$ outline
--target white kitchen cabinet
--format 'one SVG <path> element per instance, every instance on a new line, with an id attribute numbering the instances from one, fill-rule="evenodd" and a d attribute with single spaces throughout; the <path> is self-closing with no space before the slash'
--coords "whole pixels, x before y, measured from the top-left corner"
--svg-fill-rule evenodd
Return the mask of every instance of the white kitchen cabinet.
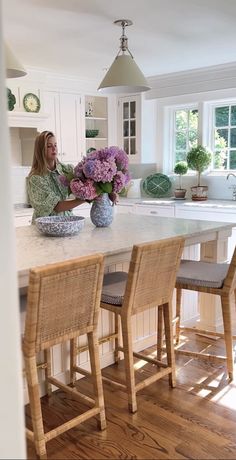
<path id="1" fill-rule="evenodd" d="M 120 97 L 118 100 L 118 134 L 119 144 L 126 152 L 129 157 L 130 163 L 140 163 L 141 159 L 141 100 L 139 96 L 135 96 Z"/>
<path id="2" fill-rule="evenodd" d="M 69 93 L 61 93 L 50 91 L 46 91 L 44 94 L 44 102 L 45 110 L 49 115 L 45 125 L 44 129 L 50 130 L 54 132 L 56 136 L 58 145 L 58 158 L 64 163 L 71 163 L 76 164 L 82 159 L 82 144 L 81 109 L 81 97 L 79 94 Z"/>
<path id="3" fill-rule="evenodd" d="M 14 216 L 14 221 L 15 227 L 19 227 L 24 226 L 31 225 L 32 219 L 32 212 L 30 215 L 18 216 Z"/>
<path id="4" fill-rule="evenodd" d="M 85 103 L 85 134 L 84 132 L 85 140 L 85 154 L 92 148 L 99 149 L 104 148 L 108 146 L 108 102 L 107 97 L 91 96 L 85 96 L 84 105 Z M 91 136 L 91 132 L 96 129 L 99 133 L 94 137 Z"/>
<path id="5" fill-rule="evenodd" d="M 82 216 L 86 218 L 90 216 L 90 212 L 91 206 L 89 203 L 84 203 L 73 209 L 73 214 L 78 216 Z"/>
<path id="6" fill-rule="evenodd" d="M 134 96 L 118 97 L 118 104 L 117 120 L 118 124 L 118 145 L 125 150 L 129 157 L 130 164 L 149 163 L 157 163 L 157 157 L 156 145 L 157 131 L 156 108 L 156 100 L 146 100 L 143 94 L 133 95 Z"/>
<path id="7" fill-rule="evenodd" d="M 131 203 L 132 204 L 128 203 L 127 204 L 123 203 L 118 203 L 115 209 L 119 213 L 126 214 L 130 214 L 135 213 L 135 205 Z"/>
<path id="8" fill-rule="evenodd" d="M 174 206 L 164 206 L 156 205 L 158 206 L 153 205 L 147 206 L 149 205 L 142 205 L 137 204 L 135 208 L 135 213 L 137 214 L 144 215 L 159 216 L 174 217 L 175 213 L 175 211 Z"/>

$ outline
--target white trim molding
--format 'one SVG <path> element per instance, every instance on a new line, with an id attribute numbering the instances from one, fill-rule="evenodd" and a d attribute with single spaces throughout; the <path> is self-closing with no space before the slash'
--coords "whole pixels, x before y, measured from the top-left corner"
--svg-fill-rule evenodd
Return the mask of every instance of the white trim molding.
<path id="1" fill-rule="evenodd" d="M 148 78 L 148 82 L 152 89 L 145 94 L 146 99 L 150 99 L 168 97 L 202 92 L 220 90 L 218 89 L 236 88 L 236 62 L 186 71 L 160 75 Z"/>

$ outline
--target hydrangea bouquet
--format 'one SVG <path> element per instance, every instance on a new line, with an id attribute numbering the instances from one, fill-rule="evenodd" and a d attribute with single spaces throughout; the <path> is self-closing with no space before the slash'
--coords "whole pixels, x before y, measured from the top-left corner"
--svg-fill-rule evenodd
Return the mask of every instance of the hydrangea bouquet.
<path id="1" fill-rule="evenodd" d="M 73 168 L 68 172 L 63 171 L 63 175 L 60 175 L 60 180 L 63 185 L 69 187 L 70 192 L 76 197 L 91 202 L 104 193 L 108 193 L 111 201 L 115 204 L 116 200 L 117 194 L 121 192 L 123 188 L 127 186 L 130 180 L 130 175 L 128 169 L 128 157 L 125 151 L 115 146 L 93 151 L 83 158 L 73 170 Z"/>

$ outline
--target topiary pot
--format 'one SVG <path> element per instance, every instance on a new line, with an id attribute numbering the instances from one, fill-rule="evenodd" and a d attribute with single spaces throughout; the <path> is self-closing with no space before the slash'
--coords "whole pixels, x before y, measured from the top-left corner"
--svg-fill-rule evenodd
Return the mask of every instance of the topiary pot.
<path id="1" fill-rule="evenodd" d="M 176 199 L 184 199 L 186 194 L 186 189 L 182 189 L 182 188 L 180 189 L 175 189 L 174 191 L 174 195 Z"/>
<path id="2" fill-rule="evenodd" d="M 195 201 L 203 201 L 207 200 L 207 198 L 208 186 L 193 186 L 192 188 L 191 186 L 192 200 Z"/>

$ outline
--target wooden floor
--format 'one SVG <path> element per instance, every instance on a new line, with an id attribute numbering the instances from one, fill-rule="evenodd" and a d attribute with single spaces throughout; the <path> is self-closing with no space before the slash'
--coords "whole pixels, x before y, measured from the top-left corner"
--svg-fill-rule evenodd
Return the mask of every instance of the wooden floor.
<path id="1" fill-rule="evenodd" d="M 104 384 L 107 424 L 107 429 L 103 432 L 98 431 L 95 418 L 47 443 L 48 459 L 198 459 L 236 459 L 236 382 L 228 384 L 225 374 L 225 367 L 221 365 L 213 365 L 184 357 L 176 356 L 177 364 L 177 385 L 175 389 L 171 389 L 168 384 L 168 378 L 163 379 L 144 389 L 138 393 L 138 412 L 133 415 L 128 412 L 126 394 L 116 390 Z M 45 420 L 46 431 L 81 411 L 79 403 L 59 391 L 54 393 L 50 399 L 46 397 L 42 398 L 43 413 Z M 184 336 L 200 349 L 210 347 L 213 352 L 224 352 L 221 340 L 213 340 L 189 334 Z M 118 372 L 120 379 L 123 373 L 123 361 L 118 366 L 114 365 L 106 369 L 106 375 L 111 375 Z M 137 364 L 139 376 L 153 371 L 150 365 L 143 367 L 140 360 Z M 90 393 L 92 388 L 86 379 L 81 379 L 79 383 L 80 388 Z M 28 458 L 36 459 L 35 451 L 32 443 L 28 441 Z M 30 427 L 29 410 L 27 406 L 26 411 L 27 423 Z M 149 349 L 148 353 L 155 353 L 155 349 Z"/>

